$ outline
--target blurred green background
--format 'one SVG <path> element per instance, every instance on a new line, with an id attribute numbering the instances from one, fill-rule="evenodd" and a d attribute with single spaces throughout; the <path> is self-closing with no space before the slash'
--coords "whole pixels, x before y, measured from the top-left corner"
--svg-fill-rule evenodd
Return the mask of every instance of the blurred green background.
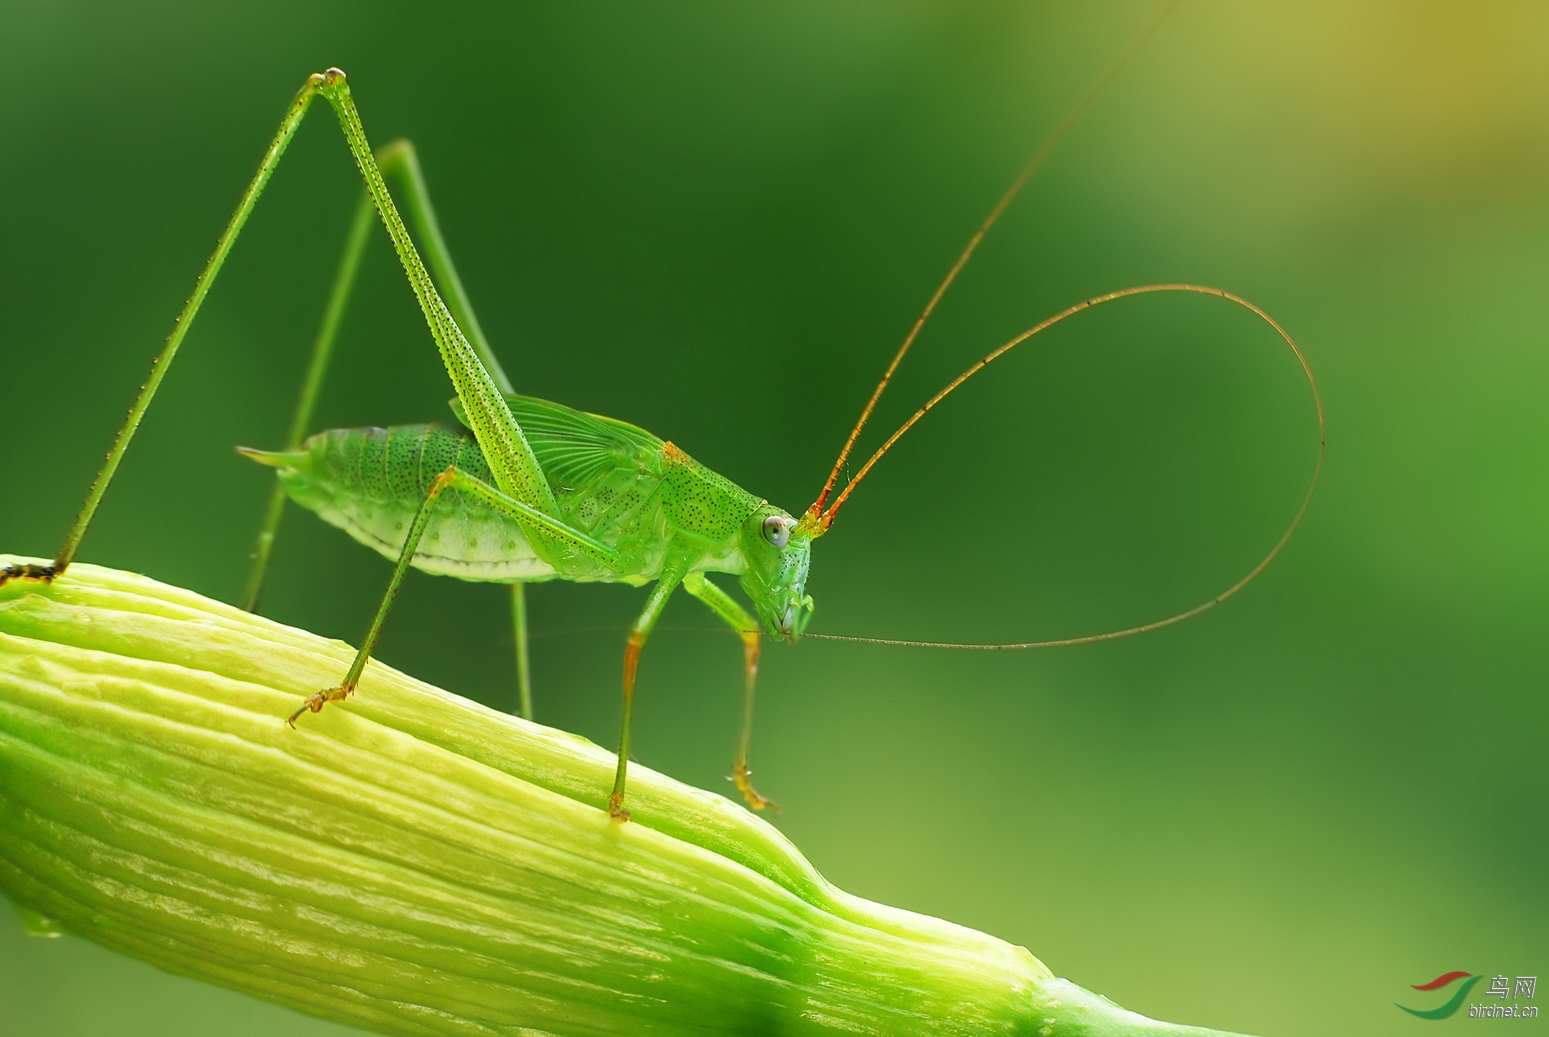
<path id="1" fill-rule="evenodd" d="M 1071 301 L 1135 283 L 1188 280 L 1234 289 L 1272 311 L 1306 348 L 1329 409 L 1328 469 L 1302 530 L 1256 585 L 1204 618 L 1132 641 L 1032 653 L 983 654 L 808 642 L 766 651 L 753 756 L 760 786 L 786 807 L 777 823 L 841 887 L 1024 943 L 1059 973 L 1148 1015 L 1258 1033 L 1412 1033 L 1432 1027 L 1393 1008 L 1439 972 L 1549 973 L 1549 765 L 1545 761 L 1549 596 L 1549 8 L 1540 3 L 1239 3 L 1187 0 L 1060 149 L 980 250 L 883 404 L 874 439 L 976 356 Z M 979 3 L 236 5 L 5 2 L 0 8 L 0 431 L 0 548 L 50 555 L 288 99 L 309 72 L 337 63 L 349 72 L 372 139 L 414 138 L 475 308 L 520 389 L 649 427 L 754 492 L 799 512 L 811 500 L 874 378 L 964 241 L 1035 146 L 1160 5 Z M 1147 297 L 1088 314 L 1013 354 L 935 413 L 877 471 L 814 553 L 815 631 L 939 639 L 1016 640 L 1087 633 L 1156 618 L 1210 597 L 1253 566 L 1292 515 L 1315 460 L 1311 400 L 1294 362 L 1268 329 L 1218 300 Z M 271 477 L 230 448 L 279 445 L 359 185 L 328 113 L 316 108 L 259 208 L 107 497 L 80 555 L 234 601 Z M 166 974 L 72 938 L 42 942 L 0 923 L 0 1007 L 7 1033 L 320 1034 L 342 1029 Z M 695 601 L 679 596 L 642 665 L 636 759 L 703 787 L 727 790 L 738 706 L 739 650 Z M 318 428 L 445 419 L 450 389 L 412 299 L 378 235 L 320 409 Z M 555 583 L 532 590 L 538 719 L 614 744 L 622 634 L 643 592 Z M 378 653 L 399 668 L 490 704 L 514 706 L 504 590 L 414 574 Z M 264 612 L 329 636 L 358 639 L 389 572 L 386 562 L 295 508 L 283 528 Z"/>

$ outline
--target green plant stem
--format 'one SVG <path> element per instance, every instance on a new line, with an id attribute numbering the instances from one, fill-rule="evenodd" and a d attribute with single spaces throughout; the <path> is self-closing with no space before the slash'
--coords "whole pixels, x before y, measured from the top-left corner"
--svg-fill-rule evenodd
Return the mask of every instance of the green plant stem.
<path id="1" fill-rule="evenodd" d="M 281 721 L 305 695 L 335 682 L 350 662 L 350 648 L 136 575 L 80 564 L 51 585 L 14 581 L 0 589 L 0 887 L 20 905 L 67 930 L 163 967 L 323 1016 L 391 1034 L 751 1034 L 1202 1035 L 1211 1032 L 1149 1021 L 1056 978 L 1027 951 L 976 931 L 855 898 L 828 885 L 779 832 L 730 801 L 635 767 L 629 825 L 610 823 L 604 808 L 615 759 L 587 741 L 484 708 L 371 662 L 356 696 L 288 729 Z"/>

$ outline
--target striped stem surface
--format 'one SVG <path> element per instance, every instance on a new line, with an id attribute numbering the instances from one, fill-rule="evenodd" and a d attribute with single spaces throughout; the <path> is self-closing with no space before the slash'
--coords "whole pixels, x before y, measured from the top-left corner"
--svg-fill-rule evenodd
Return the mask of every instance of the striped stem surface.
<path id="1" fill-rule="evenodd" d="M 356 695 L 288 728 L 281 721 L 304 696 L 335 683 L 351 663 L 352 648 L 137 575 L 78 563 L 53 584 L 13 581 L 0 588 L 0 888 L 29 914 L 166 969 L 382 1033 L 613 1035 L 1203 1035 L 1213 1032 L 1149 1021 L 1056 977 L 1026 950 L 964 927 L 866 901 L 831 887 L 778 831 L 735 803 L 637 766 L 630 769 L 631 824 L 610 823 L 604 807 L 616 759 L 587 740 L 504 715 L 371 662 Z"/>

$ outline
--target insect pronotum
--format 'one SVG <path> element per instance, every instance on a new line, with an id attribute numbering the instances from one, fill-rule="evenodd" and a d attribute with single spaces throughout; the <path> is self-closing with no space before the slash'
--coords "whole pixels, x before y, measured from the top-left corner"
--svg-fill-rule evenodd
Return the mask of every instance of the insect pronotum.
<path id="1" fill-rule="evenodd" d="M 986 355 L 919 408 L 835 494 L 840 473 L 882 393 L 932 311 L 987 232 L 1051 150 L 1165 16 L 1166 11 L 1133 43 L 1036 152 L 976 231 L 898 349 L 856 423 L 817 499 L 798 518 L 701 465 L 675 445 L 623 422 L 517 394 L 484 338 L 441 235 L 411 144 L 398 141 L 373 154 L 342 70 L 313 74 L 295 97 L 143 387 L 54 562 L 7 566 L 0 578 L 51 581 L 66 572 L 127 447 L 242 228 L 314 99 L 320 96 L 334 109 L 366 189 L 349 235 L 284 451 L 242 451 L 279 472 L 261 530 L 243 604 L 255 608 L 286 495 L 396 562 L 388 587 L 348 673 L 337 686 L 311 694 L 287 722 L 353 692 L 409 566 L 471 580 L 511 583 L 523 713 L 531 717 L 524 582 L 557 579 L 651 585 L 647 602 L 627 636 L 623 670 L 623 711 L 615 783 L 606 803 L 611 816 L 622 822 L 635 679 L 640 653 L 670 597 L 680 585 L 722 619 L 744 644 L 744 702 L 733 780 L 755 810 L 773 805 L 751 785 L 748 762 L 754 689 L 762 632 L 794 642 L 803 635 L 814 604 L 806 589 L 812 543 L 830 529 L 839 510 L 881 457 L 929 410 L 989 363 L 1043 330 L 1087 308 L 1137 294 L 1180 291 L 1213 295 L 1246 308 L 1269 324 L 1291 349 L 1309 380 L 1318 414 L 1319 454 L 1311 485 L 1286 532 L 1257 566 L 1223 593 L 1178 615 L 1121 630 L 1055 641 L 945 647 L 1011 649 L 1082 643 L 1126 636 L 1177 623 L 1234 595 L 1275 557 L 1305 513 L 1323 461 L 1323 413 L 1309 366 L 1290 334 L 1255 304 L 1221 289 L 1178 283 L 1127 288 L 1084 300 L 1048 318 Z M 437 425 L 327 431 L 303 440 L 374 213 L 384 224 L 456 390 L 454 409 L 463 429 Z M 385 185 L 385 175 L 397 176 L 435 276 L 427 269 Z M 710 572 L 737 575 L 757 618 L 708 577 Z M 865 638 L 839 638 L 895 644 L 928 644 Z"/>

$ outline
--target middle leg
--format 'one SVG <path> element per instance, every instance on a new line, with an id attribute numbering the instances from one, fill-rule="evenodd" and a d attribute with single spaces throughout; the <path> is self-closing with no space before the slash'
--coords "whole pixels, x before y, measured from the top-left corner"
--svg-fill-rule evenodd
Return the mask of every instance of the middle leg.
<path id="1" fill-rule="evenodd" d="M 628 635 L 623 670 L 623 704 L 620 743 L 618 751 L 615 784 L 608 802 L 608 811 L 611 819 L 618 822 L 627 822 L 631 815 L 622 805 L 625 791 L 634 693 L 640 653 L 673 592 L 682 580 L 681 576 L 669 570 L 664 570 L 651 592 L 646 605 Z"/>
<path id="2" fill-rule="evenodd" d="M 433 480 L 412 522 L 387 589 L 365 637 L 342 684 L 311 694 L 287 720 L 287 724 L 293 728 L 301 714 L 309 710 L 314 713 L 320 712 L 326 703 L 345 699 L 355 690 L 404 578 L 431 517 L 433 506 L 442 492 L 454 482 L 457 472 L 455 466 L 450 466 Z"/>
<path id="3" fill-rule="evenodd" d="M 520 521 L 530 532 L 539 531 L 585 554 L 604 566 L 618 567 L 617 553 L 584 533 L 521 502 L 505 496 L 497 489 L 458 469 L 454 465 L 448 467 L 433 480 L 411 524 L 388 587 L 366 636 L 343 682 L 339 685 L 313 694 L 286 721 L 293 727 L 303 711 L 319 712 L 327 702 L 344 700 L 356 688 L 404 577 L 414 558 L 420 541 L 429 523 L 433 507 L 442 492 L 452 486 Z"/>

